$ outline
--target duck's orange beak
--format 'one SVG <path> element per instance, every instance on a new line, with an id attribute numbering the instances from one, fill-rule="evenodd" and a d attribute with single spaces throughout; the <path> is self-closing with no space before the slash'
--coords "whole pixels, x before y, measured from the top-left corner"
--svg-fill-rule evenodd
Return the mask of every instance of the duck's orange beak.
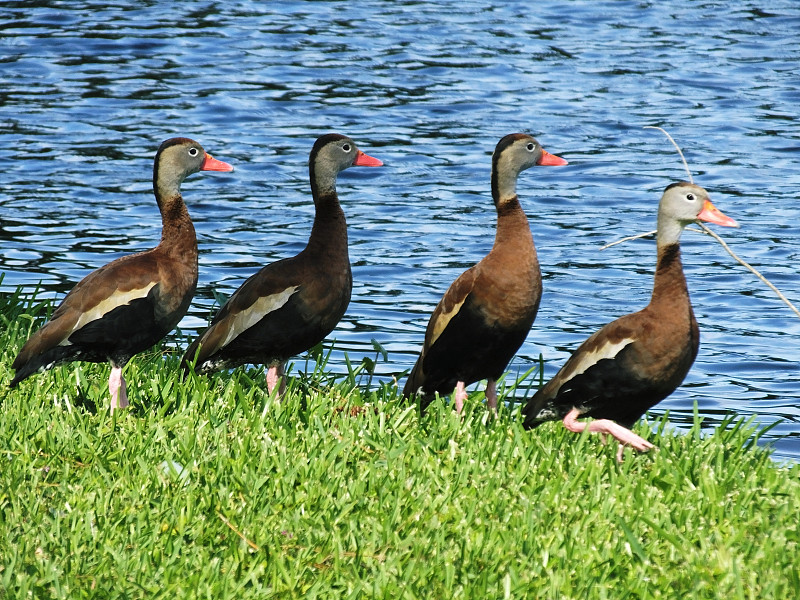
<path id="1" fill-rule="evenodd" d="M 541 166 L 558 166 L 567 165 L 569 162 L 562 158 L 547 152 L 542 149 L 542 155 L 537 164 Z"/>
<path id="2" fill-rule="evenodd" d="M 355 166 L 373 166 L 371 167 L 383 166 L 384 163 L 380 160 L 376 158 L 370 156 L 359 150 L 358 149 L 356 158 L 353 164 Z"/>
<path id="3" fill-rule="evenodd" d="M 699 220 L 724 226 L 735 227 L 739 227 L 737 222 L 723 213 L 712 204 L 710 200 L 706 200 L 702 209 L 696 218 Z"/>
<path id="4" fill-rule="evenodd" d="M 227 163 L 216 159 L 207 153 L 206 152 L 204 161 L 201 167 L 201 170 L 208 171 L 212 171 L 229 172 L 234 171 L 234 167 Z"/>

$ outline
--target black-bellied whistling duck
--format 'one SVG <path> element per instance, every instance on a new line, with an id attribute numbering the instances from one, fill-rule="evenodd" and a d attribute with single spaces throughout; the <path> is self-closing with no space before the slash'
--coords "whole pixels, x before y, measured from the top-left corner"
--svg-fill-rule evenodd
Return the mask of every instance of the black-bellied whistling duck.
<path id="1" fill-rule="evenodd" d="M 651 301 L 643 310 L 622 317 L 606 325 L 582 343 L 557 374 L 531 398 L 523 409 L 525 428 L 532 428 L 547 420 L 563 420 L 564 426 L 572 432 L 592 431 L 611 435 L 620 442 L 617 457 L 621 461 L 625 444 L 640 452 L 654 447 L 651 443 L 630 431 L 630 427 L 650 408 L 668 396 L 681 384 L 695 359 L 699 346 L 699 330 L 692 308 L 680 256 L 679 240 L 684 227 L 698 220 L 737 228 L 737 223 L 714 207 L 705 188 L 686 182 L 678 182 L 667 186 L 660 202 L 657 225 L 657 263 Z M 597 419 L 587 424 L 576 419 L 590 417 Z"/>
<path id="2" fill-rule="evenodd" d="M 496 382 L 525 339 L 536 317 L 542 290 L 540 269 L 529 224 L 515 191 L 519 173 L 535 165 L 566 165 L 567 161 L 544 151 L 536 139 L 526 134 L 517 133 L 504 136 L 497 145 L 492 158 L 491 192 L 498 215 L 495 242 L 490 252 L 478 263 L 460 275 L 448 289 L 435 309 L 428 324 L 421 353 L 406 382 L 403 393 L 406 398 L 419 394 L 423 410 L 437 394 L 448 395 L 456 389 L 454 401 L 456 411 L 460 413 L 467 396 L 465 386 L 487 378 L 486 396 L 488 408 L 495 410 L 497 405 Z"/>
<path id="3" fill-rule="evenodd" d="M 25 343 L 12 365 L 17 372 L 10 384 L 12 388 L 34 373 L 68 361 L 110 362 L 112 366 L 109 382 L 112 412 L 129 404 L 122 369 L 133 356 L 162 340 L 178 323 L 188 310 L 198 280 L 197 247 L 195 231 L 180 191 L 180 185 L 188 175 L 201 171 L 232 171 L 233 167 L 208 155 L 199 143 L 187 138 L 173 138 L 163 142 L 156 153 L 153 172 L 153 188 L 162 219 L 162 237 L 158 246 L 148 251 L 119 258 L 87 275 L 67 295 L 54 312 L 50 320 Z"/>
<path id="4" fill-rule="evenodd" d="M 267 383 L 269 394 L 279 383 L 278 398 L 285 387 L 284 366 L 288 359 L 309 349 L 323 340 L 336 326 L 344 314 L 349 303 L 352 289 L 352 277 L 349 259 L 346 221 L 336 191 L 336 180 L 339 172 L 352 166 L 382 166 L 382 162 L 361 152 L 350 138 L 337 134 L 326 134 L 317 139 L 310 153 L 309 166 L 311 188 L 316 214 L 307 246 L 298 255 L 269 264 L 245 281 L 219 311 L 208 328 L 188 347 L 183 359 L 184 370 L 194 363 L 196 372 L 204 373 L 245 364 L 263 364 L 268 366 Z"/>

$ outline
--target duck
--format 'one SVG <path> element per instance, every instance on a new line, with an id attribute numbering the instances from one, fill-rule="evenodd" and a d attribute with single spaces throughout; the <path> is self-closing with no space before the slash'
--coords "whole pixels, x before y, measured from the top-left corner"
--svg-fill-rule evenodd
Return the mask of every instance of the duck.
<path id="1" fill-rule="evenodd" d="M 200 171 L 232 172 L 233 166 L 211 157 L 198 142 L 188 138 L 177 137 L 164 141 L 157 150 L 153 170 L 153 189 L 162 220 L 162 235 L 159 245 L 147 251 L 121 257 L 88 274 L 65 296 L 48 321 L 25 342 L 12 364 L 15 374 L 9 385 L 13 388 L 32 375 L 70 361 L 110 362 L 109 390 L 111 412 L 128 406 L 127 386 L 122 370 L 132 357 L 161 341 L 179 322 L 188 311 L 198 280 L 198 249 L 194 227 L 179 188 L 185 178 Z"/>
<path id="2" fill-rule="evenodd" d="M 700 221 L 738 228 L 737 223 L 714 206 L 707 190 L 684 180 L 667 185 L 660 200 L 657 221 L 657 259 L 651 300 L 644 309 L 621 317 L 605 325 L 581 344 L 557 373 L 529 399 L 522 410 L 524 428 L 531 429 L 546 421 L 560 420 L 569 431 L 579 433 L 586 430 L 612 436 L 618 441 L 617 461 L 622 461 L 624 448 L 628 446 L 641 453 L 654 448 L 652 443 L 631 431 L 631 427 L 645 412 L 670 395 L 683 382 L 699 351 L 699 327 L 694 315 L 682 266 L 679 241 L 682 231 L 689 224 Z M 587 424 L 582 418 L 594 418 Z"/>
<path id="3" fill-rule="evenodd" d="M 453 402 L 456 412 L 460 414 L 467 398 L 466 386 L 481 380 L 487 380 L 485 395 L 488 408 L 496 412 L 497 402 L 496 383 L 530 331 L 539 307 L 542 291 L 541 273 L 530 225 L 518 197 L 516 187 L 519 174 L 532 166 L 555 166 L 568 164 L 565 159 L 546 152 L 535 138 L 525 133 L 513 133 L 503 137 L 497 144 L 492 157 L 491 176 L 491 192 L 497 214 L 495 241 L 489 253 L 479 262 L 461 274 L 448 288 L 434 310 L 428 322 L 421 351 L 405 383 L 402 394 L 407 399 L 417 397 L 423 412 L 438 394 L 442 398 L 455 392 Z"/>
<path id="4" fill-rule="evenodd" d="M 270 396 L 277 389 L 277 399 L 281 398 L 286 388 L 285 366 L 289 359 L 310 349 L 327 337 L 345 314 L 352 293 L 352 276 L 348 250 L 347 223 L 336 192 L 337 175 L 351 166 L 382 167 L 383 162 L 362 152 L 350 137 L 336 133 L 329 133 L 318 138 L 312 147 L 309 158 L 309 175 L 315 215 L 307 245 L 299 254 L 268 264 L 246 280 L 219 310 L 208 327 L 188 346 L 182 361 L 184 371 L 205 374 L 246 364 L 267 365 L 267 389 Z"/>

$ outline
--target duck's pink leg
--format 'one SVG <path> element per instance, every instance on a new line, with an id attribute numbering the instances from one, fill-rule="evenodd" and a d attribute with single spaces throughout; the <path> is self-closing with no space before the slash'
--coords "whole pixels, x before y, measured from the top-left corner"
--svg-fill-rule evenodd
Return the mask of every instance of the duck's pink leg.
<path id="1" fill-rule="evenodd" d="M 488 379 L 486 388 L 485 395 L 487 402 L 487 408 L 491 410 L 493 413 L 497 413 L 497 404 L 498 398 L 496 388 L 496 381 L 492 379 Z"/>
<path id="2" fill-rule="evenodd" d="M 268 393 L 271 395 L 276 386 L 279 386 L 277 397 L 279 401 L 285 391 L 286 385 L 284 374 L 284 366 L 282 363 L 275 366 L 270 366 L 267 373 L 267 379 Z"/>
<path id="3" fill-rule="evenodd" d="M 129 403 L 126 390 L 126 383 L 122 374 L 122 368 L 114 366 L 113 365 L 109 379 L 109 389 L 111 397 L 111 411 L 113 414 L 114 410 L 128 407 Z"/>
<path id="4" fill-rule="evenodd" d="M 454 400 L 455 408 L 457 413 L 460 414 L 462 413 L 464 403 L 468 396 L 465 387 L 465 383 L 462 381 L 458 381 L 457 383 Z"/>
<path id="5" fill-rule="evenodd" d="M 593 420 L 589 423 L 582 422 L 577 420 L 580 416 L 579 411 L 574 407 L 563 419 L 563 424 L 569 431 L 577 433 L 583 432 L 587 427 L 590 432 L 597 432 L 603 434 L 609 434 L 620 442 L 620 448 L 617 454 L 618 461 L 621 461 L 622 455 L 622 450 L 625 445 L 629 445 L 636 450 L 642 452 L 646 451 L 654 447 L 654 445 L 626 428 L 610 420 L 604 419 Z"/>

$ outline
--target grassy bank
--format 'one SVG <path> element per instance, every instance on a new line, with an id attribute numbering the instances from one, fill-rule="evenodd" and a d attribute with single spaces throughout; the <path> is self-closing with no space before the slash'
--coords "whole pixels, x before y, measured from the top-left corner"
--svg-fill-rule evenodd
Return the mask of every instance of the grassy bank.
<path id="1" fill-rule="evenodd" d="M 364 383 L 356 373 L 334 380 L 321 368 L 292 380 L 287 399 L 279 405 L 266 396 L 263 372 L 243 370 L 180 382 L 176 354 L 153 352 L 135 358 L 126 370 L 133 408 L 112 418 L 107 411 L 107 365 L 68 365 L 30 379 L 13 391 L 6 389 L 14 353 L 50 307 L 6 295 L 0 299 L 0 598 L 534 598 L 791 598 L 800 590 L 797 562 L 800 468 L 777 465 L 753 442 L 758 433 L 741 421 L 702 435 L 699 420 L 688 434 L 676 435 L 659 422 L 653 434 L 642 423 L 636 428 L 657 444 L 659 451 L 614 462 L 615 447 L 604 447 L 596 437 L 571 435 L 555 424 L 524 432 L 512 410 L 490 419 L 475 393 L 462 420 L 438 402 L 424 418 L 397 400 L 395 387 Z"/>

